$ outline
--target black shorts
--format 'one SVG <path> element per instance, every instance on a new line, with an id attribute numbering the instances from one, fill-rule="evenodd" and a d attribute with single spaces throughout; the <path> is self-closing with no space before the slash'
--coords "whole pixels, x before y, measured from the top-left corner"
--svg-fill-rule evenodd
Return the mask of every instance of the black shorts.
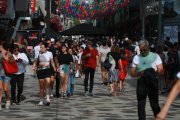
<path id="1" fill-rule="evenodd" d="M 49 68 L 45 69 L 39 70 L 38 69 L 37 74 L 38 79 L 44 79 L 49 77 L 50 79 L 51 75 L 51 69 Z"/>
<path id="2" fill-rule="evenodd" d="M 55 76 L 55 72 L 54 72 L 53 68 L 50 68 L 51 76 Z"/>

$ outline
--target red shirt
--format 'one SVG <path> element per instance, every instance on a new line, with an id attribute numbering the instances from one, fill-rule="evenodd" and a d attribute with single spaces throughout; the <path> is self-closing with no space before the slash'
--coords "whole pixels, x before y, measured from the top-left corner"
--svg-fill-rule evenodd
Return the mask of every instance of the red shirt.
<path id="1" fill-rule="evenodd" d="M 83 52 L 83 55 L 91 54 L 89 55 L 92 55 L 86 58 L 84 66 L 87 67 L 89 67 L 93 69 L 96 69 L 97 64 L 97 60 L 96 56 L 98 56 L 98 51 L 97 50 L 93 48 L 92 50 L 88 50 Z"/>

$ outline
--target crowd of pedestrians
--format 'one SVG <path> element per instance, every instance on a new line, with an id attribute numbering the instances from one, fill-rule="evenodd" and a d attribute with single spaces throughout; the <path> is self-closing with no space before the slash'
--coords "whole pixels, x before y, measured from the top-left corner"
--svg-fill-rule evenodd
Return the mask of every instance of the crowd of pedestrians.
<path id="1" fill-rule="evenodd" d="M 75 77 L 81 77 L 84 81 L 84 95 L 93 96 L 94 76 L 97 69 L 100 65 L 101 71 L 102 83 L 109 91 L 108 96 L 117 96 L 119 92 L 123 93 L 125 89 L 125 80 L 128 75 L 129 74 L 133 77 L 138 78 L 137 85 L 138 114 L 140 120 L 146 120 L 145 109 L 146 98 L 148 95 L 155 118 L 160 111 L 160 107 L 158 103 L 158 97 L 159 93 L 169 92 L 175 83 L 176 75 L 180 69 L 180 47 L 178 43 L 171 44 L 168 37 L 164 44 L 159 46 L 156 46 L 146 40 L 133 41 L 127 38 L 121 40 L 113 38 L 109 39 L 103 37 L 99 45 L 97 42 L 88 40 L 80 41 L 79 43 L 69 42 L 64 42 L 60 39 L 54 40 L 47 38 L 44 40 L 39 42 L 33 49 L 35 55 L 35 59 L 32 68 L 39 81 L 39 97 L 40 95 L 39 105 L 45 105 L 49 106 L 55 92 L 56 97 L 68 98 L 74 96 L 75 86 Z M 4 60 L 17 62 L 18 72 L 11 74 L 6 74 L 4 71 L 3 64 L 0 65 L 0 105 L 2 101 L 2 91 L 4 91 L 6 96 L 6 107 L 8 110 L 11 104 L 16 105 L 20 104 L 23 99 L 23 89 L 24 77 L 26 70 L 26 65 L 29 64 L 29 56 L 21 51 L 21 47 L 16 43 L 12 43 L 11 47 L 4 42 L 0 42 L 0 58 L 1 64 Z M 106 67 L 108 60 L 110 67 Z M 130 72 L 128 73 L 128 68 L 131 68 Z M 16 91 L 16 86 L 17 88 L 17 94 Z"/>

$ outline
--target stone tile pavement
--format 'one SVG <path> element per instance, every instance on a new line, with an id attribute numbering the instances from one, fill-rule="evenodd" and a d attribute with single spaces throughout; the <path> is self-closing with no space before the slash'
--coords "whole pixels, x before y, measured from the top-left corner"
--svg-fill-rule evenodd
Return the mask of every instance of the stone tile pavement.
<path id="1" fill-rule="evenodd" d="M 96 72 L 95 78 L 94 93 L 93 97 L 88 96 L 84 97 L 83 80 L 79 78 L 76 78 L 75 91 L 74 96 L 68 99 L 56 98 L 52 97 L 50 106 L 38 106 L 39 98 L 39 88 L 38 79 L 34 78 L 29 66 L 27 72 L 25 76 L 24 90 L 24 94 L 27 98 L 26 100 L 22 101 L 21 105 L 12 106 L 9 110 L 4 109 L 0 113 L 0 120 L 137 120 L 137 104 L 135 91 L 136 87 L 136 80 L 128 76 L 126 81 L 126 85 L 124 94 L 118 93 L 118 97 L 108 97 L 108 90 L 107 86 L 101 85 L 101 76 L 100 71 Z M 171 107 L 167 120 L 180 120 L 180 102 L 178 97 Z M 147 120 L 153 120 L 153 114 L 147 99 L 146 111 L 147 115 Z M 160 105 L 162 106 L 165 100 L 167 95 L 160 95 Z"/>

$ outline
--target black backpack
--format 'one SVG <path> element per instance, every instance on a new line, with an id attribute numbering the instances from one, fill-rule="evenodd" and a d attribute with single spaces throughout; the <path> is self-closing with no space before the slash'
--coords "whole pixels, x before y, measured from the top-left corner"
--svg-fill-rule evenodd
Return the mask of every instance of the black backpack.
<path id="1" fill-rule="evenodd" d="M 105 60 L 104 63 L 104 68 L 108 70 L 110 69 L 112 65 L 109 61 L 109 55 L 108 55 Z"/>

